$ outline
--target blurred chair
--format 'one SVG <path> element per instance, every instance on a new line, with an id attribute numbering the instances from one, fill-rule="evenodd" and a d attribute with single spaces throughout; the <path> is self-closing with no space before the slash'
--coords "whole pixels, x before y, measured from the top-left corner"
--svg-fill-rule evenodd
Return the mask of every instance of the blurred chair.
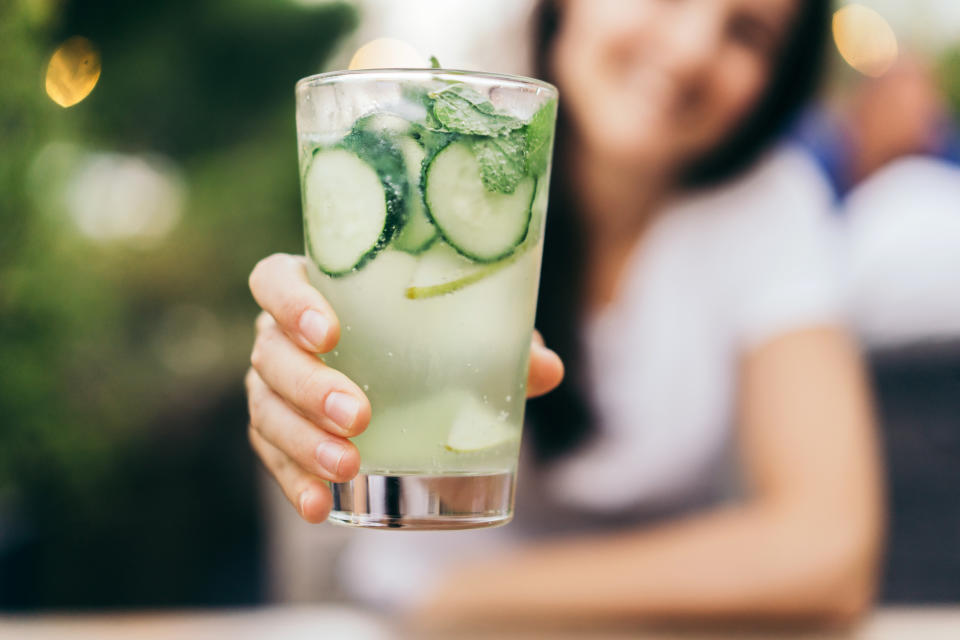
<path id="1" fill-rule="evenodd" d="M 888 603 L 907 604 L 957 603 L 960 599 L 960 344 L 959 340 L 951 343 L 940 342 L 920 346 L 888 348 L 874 352 L 871 358 L 872 372 L 877 394 L 886 452 L 891 524 L 881 600 Z"/>

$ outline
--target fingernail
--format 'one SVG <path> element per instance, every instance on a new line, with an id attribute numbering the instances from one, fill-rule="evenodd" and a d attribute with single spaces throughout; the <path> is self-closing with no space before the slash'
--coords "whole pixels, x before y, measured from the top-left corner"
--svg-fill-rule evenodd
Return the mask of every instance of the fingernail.
<path id="1" fill-rule="evenodd" d="M 355 398 L 342 392 L 333 392 L 328 395 L 324 405 L 325 414 L 338 425 L 344 429 L 349 429 L 353 424 L 360 409 L 360 402 Z"/>
<path id="2" fill-rule="evenodd" d="M 301 316 L 299 323 L 299 327 L 303 336 L 313 348 L 319 348 L 323 343 L 329 331 L 329 322 L 324 315 L 317 311 L 313 310 L 307 310 Z"/>
<path id="3" fill-rule="evenodd" d="M 299 506 L 301 515 L 306 513 L 306 505 L 310 498 L 310 490 L 304 490 L 299 497 Z"/>
<path id="4" fill-rule="evenodd" d="M 318 461 L 328 472 L 334 475 L 338 475 L 340 462 L 346 451 L 345 447 L 335 442 L 323 442 L 317 446 L 315 454 Z"/>
<path id="5" fill-rule="evenodd" d="M 553 353 L 553 351 L 544 345 L 535 341 L 533 344 L 538 353 L 542 355 L 547 355 Z"/>

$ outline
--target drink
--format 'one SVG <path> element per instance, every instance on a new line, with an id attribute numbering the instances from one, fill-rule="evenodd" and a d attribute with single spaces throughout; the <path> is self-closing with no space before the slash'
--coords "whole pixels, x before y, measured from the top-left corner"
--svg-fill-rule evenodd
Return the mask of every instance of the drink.
<path id="1" fill-rule="evenodd" d="M 352 378 L 368 395 L 373 411 L 369 429 L 354 440 L 362 457 L 360 476 L 350 483 L 335 484 L 332 520 L 355 525 L 419 528 L 462 528 L 500 524 L 510 519 L 524 408 L 529 349 L 535 311 L 557 93 L 549 85 L 507 77 L 428 71 L 366 71 L 313 77 L 298 84 L 298 126 L 306 244 L 311 280 L 335 308 L 341 323 L 341 342 L 323 361 Z"/>

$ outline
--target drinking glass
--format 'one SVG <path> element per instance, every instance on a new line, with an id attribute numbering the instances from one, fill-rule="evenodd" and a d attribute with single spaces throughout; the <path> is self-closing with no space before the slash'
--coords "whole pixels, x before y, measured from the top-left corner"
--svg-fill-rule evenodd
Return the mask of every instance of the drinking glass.
<path id="1" fill-rule="evenodd" d="M 524 412 L 530 343 L 535 315 L 558 91 L 547 83 L 522 77 L 441 70 L 392 69 L 326 73 L 302 79 L 295 88 L 305 243 L 311 281 L 333 306 L 341 324 L 341 338 L 335 350 L 321 356 L 326 364 L 348 375 L 366 392 L 373 410 L 368 430 L 354 439 L 361 456 L 360 474 L 350 482 L 332 483 L 334 522 L 373 528 L 460 529 L 500 525 L 512 518 L 516 470 Z"/>

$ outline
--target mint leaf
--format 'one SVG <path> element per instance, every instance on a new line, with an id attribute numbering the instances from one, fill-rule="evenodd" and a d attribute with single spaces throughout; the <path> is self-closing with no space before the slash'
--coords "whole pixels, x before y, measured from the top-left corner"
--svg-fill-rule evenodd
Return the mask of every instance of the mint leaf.
<path id="1" fill-rule="evenodd" d="M 471 148 L 480 166 L 482 181 L 487 190 L 505 193 L 513 193 L 519 183 L 527 174 L 527 162 L 526 155 L 527 139 L 522 130 L 515 130 L 505 136 L 491 137 L 478 137 L 471 142 Z"/>
<path id="2" fill-rule="evenodd" d="M 437 57 L 433 55 L 431 57 L 430 55 L 430 60 L 431 68 L 434 69 L 440 69 L 441 67 Z"/>
<path id="3" fill-rule="evenodd" d="M 527 175 L 538 176 L 544 175 L 550 160 L 557 103 L 554 99 L 542 106 L 525 126 L 502 135 L 486 137 L 476 137 L 471 142 L 471 148 L 480 165 L 482 181 L 488 190 L 504 193 L 513 193 L 520 181 Z"/>
<path id="4" fill-rule="evenodd" d="M 433 112 L 432 105 L 428 107 L 426 115 L 424 121 L 427 128 L 434 130 L 443 130 L 443 125 L 440 120 L 437 119 Z"/>
<path id="5" fill-rule="evenodd" d="M 550 161 L 557 105 L 556 100 L 552 100 L 545 104 L 534 114 L 526 128 L 526 155 L 528 167 L 531 174 L 538 176 L 544 174 Z"/>
<path id="6" fill-rule="evenodd" d="M 520 128 L 524 125 L 522 121 L 511 116 L 497 113 L 494 107 L 486 97 L 466 85 L 452 85 L 428 95 L 433 99 L 431 112 L 438 122 L 449 131 L 467 134 L 495 136 Z"/>

